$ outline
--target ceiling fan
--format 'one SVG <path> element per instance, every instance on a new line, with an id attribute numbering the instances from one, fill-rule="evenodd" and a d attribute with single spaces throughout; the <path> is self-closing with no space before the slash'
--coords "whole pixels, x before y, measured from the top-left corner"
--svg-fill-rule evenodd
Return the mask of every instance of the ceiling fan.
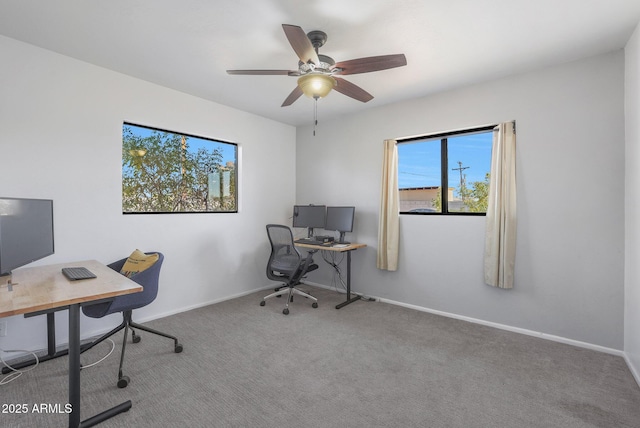
<path id="1" fill-rule="evenodd" d="M 327 34 L 321 31 L 312 31 L 306 34 L 300 26 L 282 24 L 286 36 L 299 59 L 298 70 L 226 70 L 229 75 L 284 75 L 298 77 L 298 83 L 296 87 L 283 102 L 282 107 L 289 106 L 303 94 L 315 99 L 324 97 L 333 89 L 347 96 L 362 102 L 368 102 L 374 97 L 358 86 L 337 76 L 364 73 L 399 67 L 407 64 L 404 54 L 397 54 L 368 57 L 338 62 L 325 55 L 318 54 L 318 49 L 323 46 L 327 39 Z"/>

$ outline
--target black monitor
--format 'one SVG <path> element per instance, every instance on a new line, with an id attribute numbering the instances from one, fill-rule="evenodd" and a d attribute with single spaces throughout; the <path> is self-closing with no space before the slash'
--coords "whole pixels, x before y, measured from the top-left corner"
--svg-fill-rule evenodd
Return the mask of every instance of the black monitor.
<path id="1" fill-rule="evenodd" d="M 345 206 L 337 207 L 329 206 L 326 210 L 326 217 L 325 230 L 331 230 L 340 232 L 339 243 L 349 243 L 344 240 L 346 232 L 353 232 L 353 227 L 355 211 L 355 207 L 351 206 Z"/>
<path id="2" fill-rule="evenodd" d="M 40 199 L 0 198 L 0 276 L 9 275 L 12 270 L 50 255 L 54 254 L 53 219 L 53 201 Z"/>
<path id="3" fill-rule="evenodd" d="M 295 205 L 293 213 L 293 227 L 302 228 L 308 228 L 308 237 L 313 237 L 313 228 L 324 228 L 325 225 L 326 205 Z"/>

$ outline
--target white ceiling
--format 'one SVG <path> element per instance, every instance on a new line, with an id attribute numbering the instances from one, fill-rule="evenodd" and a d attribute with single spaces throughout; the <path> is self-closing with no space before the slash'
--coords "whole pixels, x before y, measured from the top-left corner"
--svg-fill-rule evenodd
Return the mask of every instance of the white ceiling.
<path id="1" fill-rule="evenodd" d="M 319 51 L 339 61 L 377 55 L 404 53 L 408 63 L 406 67 L 344 77 L 374 95 L 375 99 L 365 104 L 334 91 L 317 104 L 321 121 L 382 105 L 623 48 L 640 19 L 640 0 L 237 0 L 0 0 L 0 34 L 157 84 L 292 125 L 311 124 L 313 117 L 313 100 L 302 97 L 290 107 L 279 107 L 296 84 L 296 78 L 287 76 L 233 76 L 225 74 L 227 69 L 296 69 L 298 60 L 283 32 L 281 24 L 300 25 L 305 31 L 322 30 L 328 34 L 328 41 Z"/>

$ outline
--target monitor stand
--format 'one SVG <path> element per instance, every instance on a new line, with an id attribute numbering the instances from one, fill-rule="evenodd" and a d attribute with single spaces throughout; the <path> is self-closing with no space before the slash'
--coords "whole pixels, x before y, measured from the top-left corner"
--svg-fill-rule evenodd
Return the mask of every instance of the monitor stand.
<path id="1" fill-rule="evenodd" d="M 345 241 L 345 232 L 340 232 L 338 243 L 341 244 L 350 244 L 350 242 Z"/>
<path id="2" fill-rule="evenodd" d="M 18 283 L 12 282 L 12 276 L 10 272 L 9 274 L 1 276 L 0 277 L 0 284 L 6 284 L 7 288 L 9 292 L 13 291 L 13 287 L 14 285 L 18 285 Z"/>

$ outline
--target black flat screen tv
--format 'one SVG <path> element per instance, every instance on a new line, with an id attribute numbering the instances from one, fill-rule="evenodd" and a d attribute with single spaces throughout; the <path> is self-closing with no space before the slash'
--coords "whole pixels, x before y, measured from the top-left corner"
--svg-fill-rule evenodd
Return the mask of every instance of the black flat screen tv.
<path id="1" fill-rule="evenodd" d="M 29 199 L 0 197 L 0 276 L 11 274 L 12 270 L 48 256 L 54 254 L 53 215 L 53 201 L 45 199 Z"/>

